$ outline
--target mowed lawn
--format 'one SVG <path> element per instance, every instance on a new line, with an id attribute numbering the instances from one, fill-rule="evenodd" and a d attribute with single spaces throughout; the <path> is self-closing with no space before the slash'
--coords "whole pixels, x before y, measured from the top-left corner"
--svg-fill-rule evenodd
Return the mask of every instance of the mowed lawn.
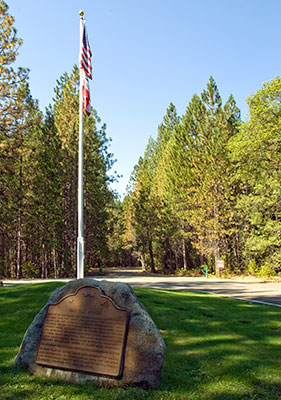
<path id="1" fill-rule="evenodd" d="M 11 400 L 22 399 L 49 400 L 127 399 L 169 400 L 173 399 L 200 400 L 228 400 L 232 399 L 281 400 L 281 308 L 256 304 L 199 293 L 170 291 L 147 289 L 133 289 L 159 328 L 167 346 L 165 361 L 161 377 L 160 387 L 156 390 L 146 391 L 139 388 L 111 389 L 97 388 L 92 385 L 80 385 L 34 377 L 27 371 L 15 368 L 13 364 L 25 331 L 36 314 L 45 303 L 53 290 L 63 284 L 60 283 L 44 283 L 0 288 L 0 399 Z"/>

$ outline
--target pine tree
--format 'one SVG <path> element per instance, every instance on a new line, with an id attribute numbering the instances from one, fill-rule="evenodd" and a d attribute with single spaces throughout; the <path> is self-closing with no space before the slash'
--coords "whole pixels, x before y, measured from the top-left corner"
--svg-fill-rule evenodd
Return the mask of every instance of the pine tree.
<path id="1" fill-rule="evenodd" d="M 26 248 L 26 233 L 28 228 L 31 200 L 32 196 L 30 190 L 32 183 L 33 171 L 34 165 L 33 161 L 34 137 L 40 125 L 42 116 L 39 111 L 37 102 L 32 98 L 27 82 L 22 82 L 18 87 L 14 98 L 14 102 L 11 106 L 11 113 L 9 125 L 9 130 L 3 145 L 7 146 L 7 152 L 4 152 L 4 160 L 3 165 L 5 169 L 2 178 L 3 197 L 1 214 L 3 218 L 3 245 L 2 254 L 4 261 L 6 273 L 14 275 L 18 278 L 22 277 L 23 259 L 23 248 Z M 15 254 L 10 250 L 15 248 Z M 7 260 L 7 254 L 11 255 Z M 7 243 L 10 249 L 8 252 Z"/>
<path id="2" fill-rule="evenodd" d="M 18 145 L 17 145 L 14 133 L 15 129 L 14 107 L 16 99 L 19 93 L 19 85 L 26 79 L 27 71 L 21 68 L 17 72 L 13 68 L 13 63 L 15 62 L 22 40 L 17 37 L 17 33 L 14 27 L 14 19 L 8 12 L 8 5 L 2 0 L 0 2 L 0 100 L 0 194 L 1 202 L 0 200 L 1 229 L 0 233 L 1 237 L 1 256 L 0 275 L 8 275 L 13 271 L 14 265 L 13 253 L 9 249 L 14 239 L 10 222 L 14 219 L 14 208 L 12 204 L 12 197 L 14 193 L 11 183 L 15 175 L 15 153 Z"/>
<path id="3" fill-rule="evenodd" d="M 127 224 L 128 208 L 130 204 L 130 199 L 127 195 L 122 202 L 118 199 L 115 199 L 111 209 L 110 216 L 110 220 L 109 224 L 112 228 L 110 233 L 108 237 L 108 243 L 110 255 L 110 265 L 114 267 L 132 267 L 136 265 L 136 259 L 134 255 L 135 250 L 132 243 L 129 238 L 129 233 L 126 229 L 128 225 Z"/>
<path id="4" fill-rule="evenodd" d="M 113 164 L 112 154 L 108 150 L 109 141 L 106 136 L 106 128 L 103 124 L 99 130 L 97 126 L 101 121 L 93 109 L 92 115 L 84 120 L 84 197 L 85 259 L 87 267 L 95 266 L 108 258 L 107 238 L 109 231 L 108 221 L 110 216 L 110 207 L 113 201 L 113 196 L 109 188 L 109 184 L 114 178 L 109 176 L 108 172 Z M 70 77 L 66 73 L 61 77 L 55 90 L 55 102 L 53 110 L 54 125 L 56 130 L 56 134 L 59 138 L 61 147 L 60 154 L 62 160 L 61 169 L 61 176 L 62 194 L 61 203 L 64 228 L 62 242 L 63 254 L 61 258 L 61 274 L 74 274 L 76 262 L 77 220 L 77 173 L 78 151 L 78 135 L 79 71 L 77 66 L 75 66 Z"/>
<path id="5" fill-rule="evenodd" d="M 30 209 L 32 208 L 32 196 L 30 190 L 33 184 L 34 172 L 34 149 L 35 137 L 40 127 L 41 120 L 42 116 L 39 110 L 37 101 L 32 98 L 28 84 L 25 82 L 19 86 L 13 107 L 14 129 L 9 133 L 13 137 L 14 161 L 14 176 L 13 185 L 16 190 L 16 196 L 14 200 L 14 204 L 16 208 L 17 217 L 16 258 L 16 276 L 18 279 L 22 277 L 23 257 L 23 247 L 27 248 L 25 241 L 28 231 Z"/>
<path id="6" fill-rule="evenodd" d="M 184 258 L 186 245 L 189 249 L 189 259 L 191 263 L 198 262 L 190 245 L 196 248 L 203 263 L 203 257 L 207 258 L 211 256 L 217 259 L 223 255 L 227 257 L 229 250 L 229 238 L 232 234 L 233 228 L 233 189 L 230 178 L 231 174 L 231 168 L 226 149 L 229 138 L 237 132 L 239 122 L 239 112 L 231 95 L 224 108 L 215 82 L 211 77 L 206 89 L 201 96 L 194 95 L 179 125 L 177 125 L 164 153 L 161 181 L 163 195 L 169 203 L 178 226 L 178 237 L 182 236 L 186 244 L 182 245 Z"/>
<path id="7" fill-rule="evenodd" d="M 167 168 L 166 151 L 167 147 L 172 138 L 179 123 L 179 118 L 177 114 L 176 108 L 173 103 L 170 103 L 162 122 L 158 128 L 158 135 L 155 144 L 155 152 L 154 157 L 155 161 L 155 169 L 152 181 L 152 190 L 155 200 L 155 206 L 158 212 L 158 223 L 155 238 L 154 240 L 156 249 L 157 249 L 158 263 L 165 271 L 174 270 L 174 253 L 172 249 L 173 244 L 172 242 L 177 230 L 177 222 L 170 203 L 164 195 L 165 191 L 164 189 L 166 182 L 166 166 Z"/>
<path id="8" fill-rule="evenodd" d="M 158 221 L 157 214 L 157 210 L 155 207 L 155 198 L 152 193 L 151 188 L 153 173 L 155 166 L 153 157 L 155 144 L 152 138 L 150 138 L 143 158 L 138 167 L 138 174 L 136 178 L 136 183 L 132 198 L 132 208 L 133 218 L 132 218 L 136 239 L 136 246 L 140 253 L 140 259 L 141 257 L 143 267 L 146 268 L 146 254 L 148 254 L 149 265 L 152 272 L 156 272 L 153 244 L 153 239 Z"/>
<path id="9" fill-rule="evenodd" d="M 18 85 L 26 79 L 27 75 L 27 69 L 20 68 L 16 71 L 14 70 L 13 65 L 18 54 L 18 50 L 23 41 L 17 37 L 17 32 L 14 26 L 14 19 L 8 12 L 8 5 L 2 0 L 0 2 L 0 33 L 1 31 L 0 40 L 0 111 L 1 131 L 1 135 L 8 132 L 12 116 L 12 109 L 17 91 Z"/>
<path id="10" fill-rule="evenodd" d="M 240 185 L 241 192 L 238 198 L 237 206 L 240 223 L 243 234 L 243 251 L 244 267 L 248 268 L 249 272 L 272 276 L 281 271 L 281 257 L 280 246 L 281 242 L 280 203 L 281 192 L 280 187 L 281 171 L 280 166 L 281 142 L 280 137 L 281 115 L 280 99 L 281 93 L 281 78 L 277 77 L 271 81 L 265 83 L 261 89 L 248 98 L 249 112 L 249 121 L 244 123 L 240 133 L 233 137 L 230 143 L 229 148 L 232 154 L 232 160 L 236 162 L 236 178 Z"/>

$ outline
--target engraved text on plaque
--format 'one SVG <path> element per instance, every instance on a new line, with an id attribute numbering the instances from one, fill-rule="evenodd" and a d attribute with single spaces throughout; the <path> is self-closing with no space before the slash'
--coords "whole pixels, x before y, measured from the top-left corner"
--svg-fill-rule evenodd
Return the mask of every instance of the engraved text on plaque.
<path id="1" fill-rule="evenodd" d="M 64 298 L 57 304 L 53 305 L 49 305 L 47 315 L 44 324 L 36 361 L 38 364 L 77 371 L 101 374 L 117 377 L 121 377 L 128 318 L 128 312 L 120 309 L 115 305 L 111 299 L 101 294 L 98 288 L 92 287 L 83 287 L 77 291 L 75 295 L 71 295 Z"/>

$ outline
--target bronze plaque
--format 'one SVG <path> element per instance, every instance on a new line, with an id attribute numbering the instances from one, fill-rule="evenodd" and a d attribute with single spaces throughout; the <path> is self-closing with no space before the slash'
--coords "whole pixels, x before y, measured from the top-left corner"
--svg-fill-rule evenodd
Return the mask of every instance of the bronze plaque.
<path id="1" fill-rule="evenodd" d="M 102 295 L 98 288 L 88 286 L 80 288 L 74 295 L 65 296 L 58 304 L 53 305 L 49 305 L 41 336 L 36 362 L 42 365 L 76 371 L 80 371 L 117 377 L 122 375 L 124 351 L 127 331 L 128 315 L 127 311 L 119 309 L 109 297 Z"/>

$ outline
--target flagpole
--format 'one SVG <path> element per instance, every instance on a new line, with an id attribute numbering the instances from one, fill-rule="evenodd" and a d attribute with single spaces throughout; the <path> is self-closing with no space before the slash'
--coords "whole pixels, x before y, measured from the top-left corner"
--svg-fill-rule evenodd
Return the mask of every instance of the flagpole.
<path id="1" fill-rule="evenodd" d="M 84 70 L 80 68 L 80 74 L 79 107 L 79 143 L 78 166 L 78 226 L 77 249 L 77 279 L 84 278 L 84 242 L 83 211 L 83 86 Z M 82 44 L 82 38 L 84 23 L 84 12 L 80 10 L 80 47 Z"/>

